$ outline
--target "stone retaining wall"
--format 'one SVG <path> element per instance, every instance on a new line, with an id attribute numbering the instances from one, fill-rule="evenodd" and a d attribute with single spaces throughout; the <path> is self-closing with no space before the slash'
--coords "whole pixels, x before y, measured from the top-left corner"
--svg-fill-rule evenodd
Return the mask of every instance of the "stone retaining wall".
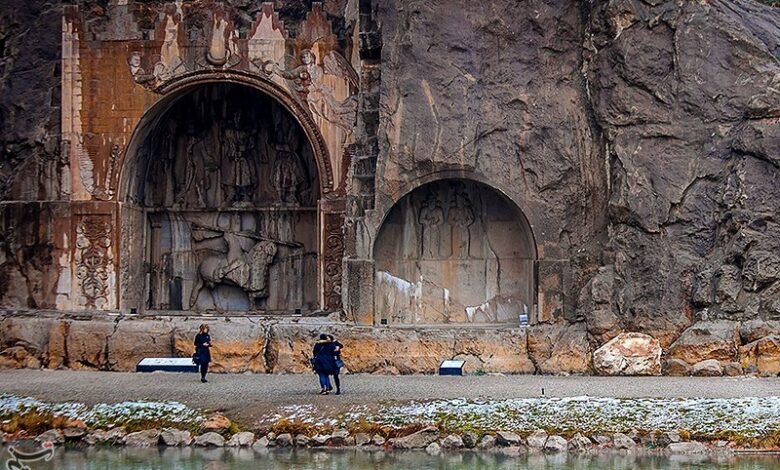
<path id="1" fill-rule="evenodd" d="M 457 358 L 466 360 L 466 372 L 509 373 L 633 375 L 731 375 L 752 374 L 775 376 L 780 372 L 780 322 L 750 321 L 700 321 L 688 328 L 667 347 L 651 336 L 640 333 L 622 333 L 603 345 L 587 333 L 584 323 L 535 325 L 528 328 L 498 327 L 426 327 L 404 328 L 356 326 L 325 317 L 283 318 L 236 316 L 125 316 L 101 313 L 87 314 L 7 311 L 0 313 L 0 368 L 61 368 L 118 371 L 132 371 L 142 357 L 187 357 L 193 353 L 193 339 L 201 322 L 209 323 L 214 341 L 212 371 L 233 373 L 304 373 L 310 370 L 308 358 L 316 336 L 324 331 L 335 335 L 345 346 L 343 357 L 349 372 L 389 374 L 433 374 L 442 359 Z"/>

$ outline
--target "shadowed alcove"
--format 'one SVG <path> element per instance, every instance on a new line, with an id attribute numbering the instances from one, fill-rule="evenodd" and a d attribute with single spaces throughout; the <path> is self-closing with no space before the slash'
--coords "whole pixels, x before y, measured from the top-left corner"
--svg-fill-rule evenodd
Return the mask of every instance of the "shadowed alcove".
<path id="1" fill-rule="evenodd" d="M 375 317 L 390 324 L 447 324 L 454 323 L 487 324 L 516 323 L 520 314 L 531 314 L 535 299 L 534 263 L 536 252 L 531 228 L 519 208 L 499 192 L 483 184 L 467 180 L 447 179 L 421 186 L 399 200 L 388 214 L 379 232 L 374 249 L 376 268 L 375 291 Z"/>
<path id="2" fill-rule="evenodd" d="M 150 123 L 125 172 L 124 214 L 134 213 L 137 220 L 127 226 L 143 227 L 143 248 L 126 251 L 123 256 L 144 256 L 129 263 L 143 263 L 145 308 L 153 310 L 240 311 L 270 311 L 313 310 L 318 307 L 318 261 L 317 201 L 321 195 L 317 167 L 307 135 L 290 112 L 273 98 L 251 87 L 232 83 L 211 83 L 196 86 L 180 94 Z M 132 286 L 123 286 L 123 291 L 132 291 Z"/>

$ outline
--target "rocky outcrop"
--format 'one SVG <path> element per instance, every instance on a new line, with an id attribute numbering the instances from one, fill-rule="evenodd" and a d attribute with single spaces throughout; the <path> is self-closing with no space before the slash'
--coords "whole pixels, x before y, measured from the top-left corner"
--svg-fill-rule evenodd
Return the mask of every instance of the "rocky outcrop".
<path id="1" fill-rule="evenodd" d="M 589 373 L 591 365 L 590 345 L 587 336 L 585 323 L 580 323 L 572 325 L 536 325 L 528 330 L 528 351 L 531 359 L 536 365 L 540 373 L 551 374 L 570 373 L 579 374 Z"/>
<path id="2" fill-rule="evenodd" d="M 732 361 L 737 359 L 739 340 L 739 323 L 728 321 L 711 321 L 709 322 L 700 322 L 689 328 L 671 345 L 669 352 L 670 358 L 679 359 L 692 365 L 702 361 L 712 359 L 720 361 Z"/>
<path id="3" fill-rule="evenodd" d="M 661 375 L 661 359 L 662 349 L 658 341 L 648 335 L 637 333 L 622 333 L 594 352 L 593 357 L 594 370 L 600 375 Z"/>
<path id="4" fill-rule="evenodd" d="M 751 372 L 755 372 L 761 375 L 775 376 L 780 374 L 780 335 L 770 335 L 747 344 L 741 347 L 739 352 L 740 358 L 740 363 L 743 368 Z"/>

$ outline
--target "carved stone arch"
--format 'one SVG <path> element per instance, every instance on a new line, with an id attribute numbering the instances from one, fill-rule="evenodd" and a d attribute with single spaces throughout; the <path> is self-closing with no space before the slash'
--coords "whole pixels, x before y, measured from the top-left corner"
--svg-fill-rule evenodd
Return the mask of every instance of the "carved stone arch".
<path id="1" fill-rule="evenodd" d="M 139 121 L 135 128 L 125 151 L 125 157 L 119 173 L 119 201 L 125 201 L 131 190 L 131 180 L 138 155 L 139 147 L 167 110 L 179 99 L 198 86 L 216 83 L 231 83 L 248 86 L 268 95 L 284 107 L 292 116 L 304 131 L 311 145 L 318 171 L 321 192 L 324 198 L 329 199 L 333 197 L 334 179 L 328 150 L 322 135 L 308 110 L 295 98 L 277 84 L 246 72 L 236 70 L 226 71 L 202 70 L 176 76 L 154 90 L 164 97 L 148 109 Z"/>
<path id="2" fill-rule="evenodd" d="M 370 246 L 372 259 L 378 233 L 394 205 L 398 203 L 401 199 L 422 186 L 444 180 L 460 180 L 477 182 L 489 187 L 499 193 L 519 209 L 519 213 L 533 240 L 534 259 L 539 258 L 539 249 L 534 230 L 534 225 L 527 215 L 531 213 L 531 209 L 524 200 L 513 195 L 509 188 L 488 179 L 477 173 L 464 170 L 443 170 L 425 175 L 399 184 L 395 186 L 396 190 L 389 194 L 383 202 L 378 202 L 378 206 L 374 213 L 381 216 L 372 224 L 375 228 L 373 240 Z"/>
<path id="3" fill-rule="evenodd" d="M 384 203 L 384 216 L 377 228 L 372 250 L 374 266 L 374 300 L 375 322 L 391 324 L 445 324 L 454 323 L 477 324 L 516 324 L 521 314 L 532 320 L 538 301 L 536 274 L 537 248 L 532 228 L 521 208 L 503 191 L 464 172 L 443 172 L 423 178 L 391 195 Z"/>
<path id="4" fill-rule="evenodd" d="M 323 264 L 331 254 L 323 234 L 337 198 L 333 190 L 333 175 L 327 148 L 316 124 L 300 102 L 277 84 L 240 71 L 199 71 L 176 77 L 156 89 L 162 96 L 139 120 L 126 149 L 119 180 L 117 221 L 121 229 L 120 242 L 119 304 L 121 309 L 182 310 L 201 310 L 213 308 L 202 305 L 200 292 L 211 292 L 213 305 L 217 305 L 214 285 L 223 286 L 225 279 L 221 278 L 215 284 L 206 277 L 203 250 L 195 246 L 205 240 L 224 240 L 228 247 L 226 257 L 238 252 L 243 264 L 233 273 L 246 272 L 252 268 L 249 262 L 266 263 L 266 267 L 254 274 L 234 274 L 242 280 L 227 278 L 231 289 L 241 288 L 250 298 L 238 307 L 231 301 L 216 310 L 265 310 L 277 312 L 300 310 L 333 309 L 337 307 L 328 294 L 340 281 L 340 276 L 326 274 Z M 274 188 L 259 188 L 264 196 L 253 196 L 261 199 L 228 198 L 228 193 L 215 203 L 208 202 L 201 212 L 189 202 L 160 202 L 156 199 L 146 199 L 146 186 L 150 176 L 167 174 L 148 162 L 163 161 L 148 158 L 160 149 L 160 136 L 171 115 L 179 116 L 178 136 L 188 132 L 186 111 L 203 96 L 209 96 L 212 90 L 229 89 L 238 90 L 227 103 L 244 103 L 244 109 L 254 109 L 264 117 L 266 108 L 277 124 L 281 122 L 276 116 L 284 115 L 284 134 L 297 127 L 295 142 L 307 148 L 298 158 L 306 162 L 298 178 L 312 182 L 300 198 L 274 189 L 291 186 L 274 179 Z M 164 252 L 162 256 L 179 256 L 172 262 L 179 274 L 159 275 L 160 257 L 155 251 L 162 233 L 177 237 L 174 252 Z M 264 120 L 227 122 L 224 112 L 215 112 L 219 118 L 203 121 L 214 123 L 216 129 L 246 129 Z M 275 156 L 264 163 L 266 175 L 278 169 L 279 155 L 292 153 L 277 146 Z M 259 216 L 263 214 L 282 214 L 292 225 L 270 223 L 271 215 Z M 266 296 L 273 279 L 277 279 L 276 300 Z M 263 106 L 257 106 L 237 97 L 258 96 Z M 234 188 L 248 188 L 246 181 L 230 181 Z M 217 171 L 238 175 L 232 164 Z M 280 300 L 282 291 L 289 292 L 290 302 Z M 205 133 L 204 129 L 193 129 L 198 140 Z M 274 243 L 278 250 L 263 246 L 263 240 Z M 192 251 L 191 259 L 182 261 L 182 253 Z M 283 264 L 300 258 L 302 265 Z M 166 285 L 162 290 L 153 291 L 151 285 Z M 265 283 L 253 285 L 253 279 L 266 279 Z M 268 304 L 257 305 L 255 301 L 268 298 Z M 258 174 L 252 177 L 252 183 L 263 181 Z M 269 190 L 271 195 L 278 194 L 279 199 L 266 199 Z M 235 236 L 244 237 L 242 243 L 233 242 Z M 248 194 L 243 190 L 235 190 L 232 195 Z M 304 276 L 293 282 L 287 276 Z M 166 191 L 162 201 L 172 201 Z M 211 188 L 224 186 L 224 179 L 216 184 Z M 151 179 L 148 188 L 159 187 Z M 152 282 L 156 275 L 164 284 Z M 181 151 L 183 145 L 174 143 L 174 147 Z M 278 277 L 271 270 L 280 269 Z M 252 243 L 247 237 L 255 237 Z"/>

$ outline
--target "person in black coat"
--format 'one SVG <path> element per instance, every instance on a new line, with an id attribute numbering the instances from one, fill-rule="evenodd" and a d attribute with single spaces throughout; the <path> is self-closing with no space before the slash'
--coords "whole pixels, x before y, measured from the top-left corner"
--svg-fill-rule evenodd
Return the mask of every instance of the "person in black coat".
<path id="1" fill-rule="evenodd" d="M 336 361 L 337 347 L 327 334 L 321 334 L 318 341 L 314 344 L 313 352 L 312 365 L 319 378 L 319 382 L 321 387 L 321 395 L 328 395 L 332 389 L 329 376 L 338 374 L 339 368 Z"/>
<path id="2" fill-rule="evenodd" d="M 333 381 L 335 385 L 336 389 L 335 395 L 341 395 L 340 378 L 339 379 L 340 368 L 344 366 L 341 356 L 341 352 L 343 348 L 343 345 L 335 339 L 333 335 L 328 335 L 328 337 L 331 342 L 333 346 L 335 363 L 336 366 L 335 373 L 332 373 L 333 377 Z"/>
<path id="3" fill-rule="evenodd" d="M 195 337 L 194 344 L 196 349 L 193 358 L 196 364 L 198 364 L 201 376 L 201 382 L 206 383 L 206 375 L 208 371 L 208 367 L 211 360 L 210 352 L 211 342 L 208 325 L 202 323 L 199 328 L 199 332 Z"/>

